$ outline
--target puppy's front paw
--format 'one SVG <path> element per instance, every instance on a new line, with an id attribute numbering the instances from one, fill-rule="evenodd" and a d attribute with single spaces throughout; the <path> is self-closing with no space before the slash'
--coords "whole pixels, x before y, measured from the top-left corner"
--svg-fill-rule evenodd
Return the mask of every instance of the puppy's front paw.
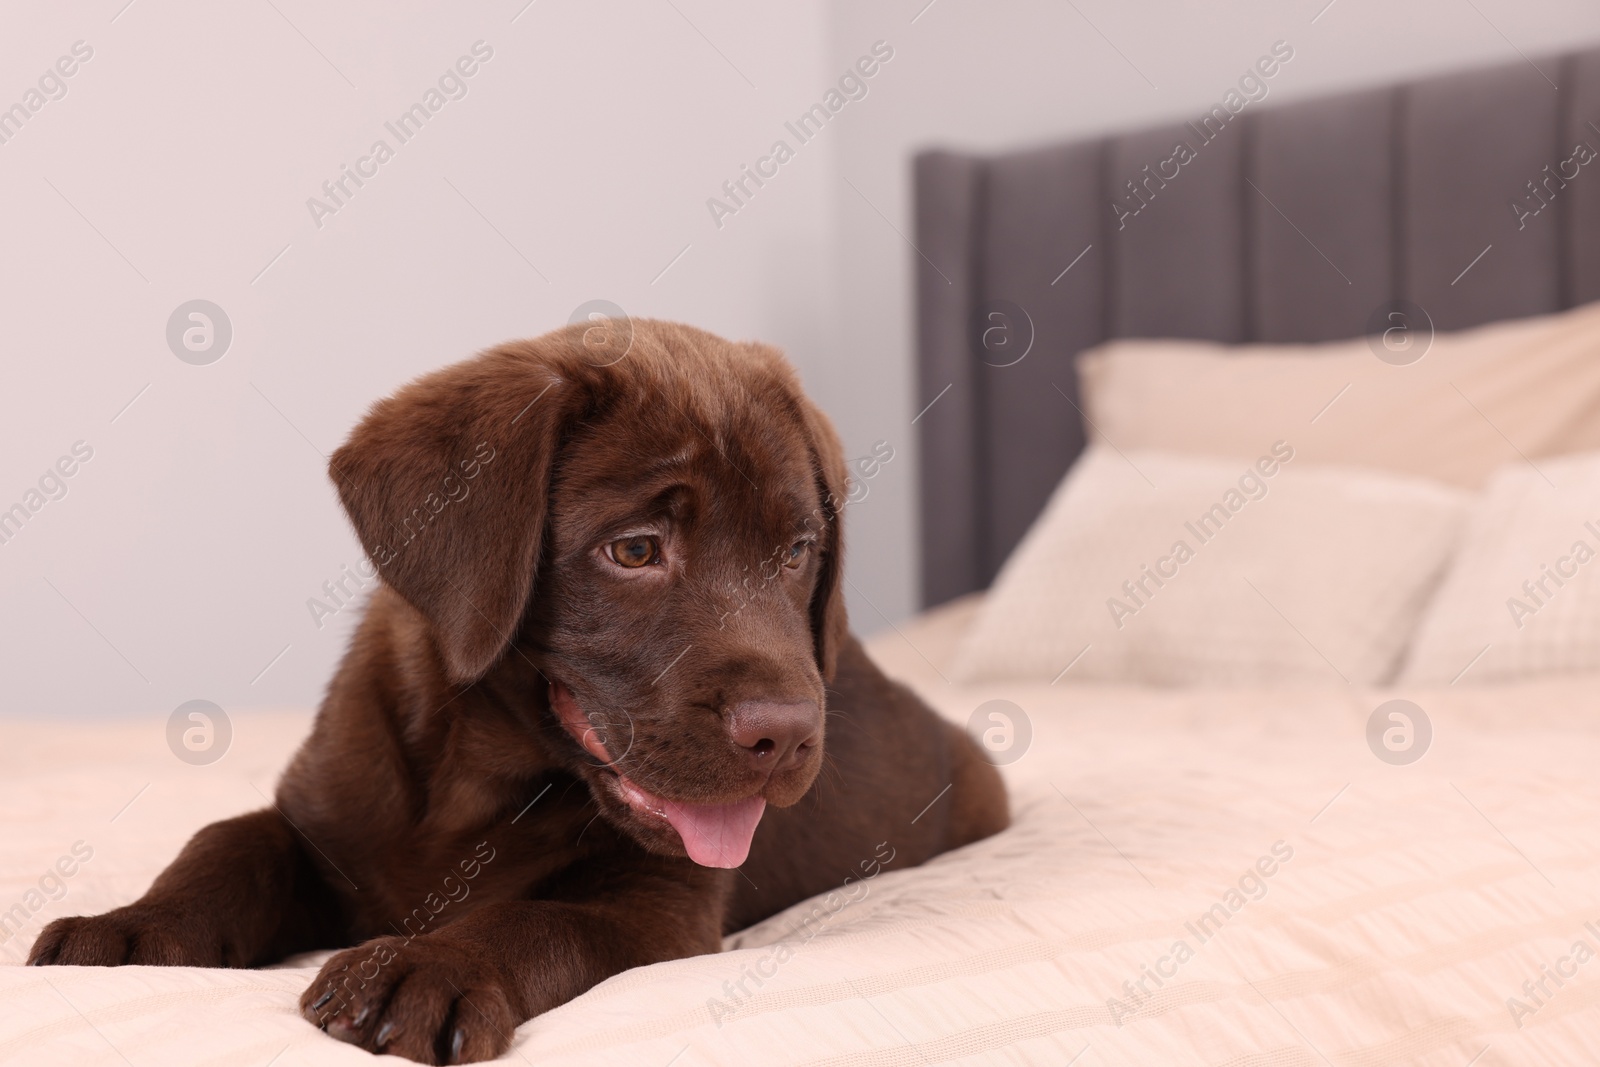
<path id="1" fill-rule="evenodd" d="M 56 919 L 46 926 L 33 945 L 27 961 L 29 965 L 118 966 L 122 965 L 207 966 L 242 965 L 225 959 L 223 949 L 196 918 L 137 903 L 97 916 L 79 916 Z"/>
<path id="2" fill-rule="evenodd" d="M 466 1063 L 495 1058 L 508 1047 L 520 1017 L 514 1012 L 500 978 L 466 948 L 434 935 L 409 941 L 401 937 L 383 937 L 334 955 L 325 965 L 300 999 L 302 1016 L 334 1037 L 374 1052 L 401 1056 L 426 1064 Z"/>

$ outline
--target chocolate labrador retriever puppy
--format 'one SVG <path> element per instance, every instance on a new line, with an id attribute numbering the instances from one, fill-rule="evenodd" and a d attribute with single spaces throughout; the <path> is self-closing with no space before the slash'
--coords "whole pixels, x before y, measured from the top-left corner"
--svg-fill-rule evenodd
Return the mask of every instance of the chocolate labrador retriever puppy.
<path id="1" fill-rule="evenodd" d="M 1004 829 L 1008 807 L 1000 776 L 965 735 L 878 671 L 848 630 L 843 600 L 840 521 L 848 485 L 839 440 L 777 351 L 674 324 L 604 320 L 502 347 L 423 378 L 376 405 L 329 464 L 341 499 L 382 581 L 271 808 L 204 827 L 138 902 L 103 915 L 52 921 L 32 949 L 30 964 L 260 966 L 306 950 L 339 947 L 301 998 L 303 1016 L 339 1039 L 427 1063 L 480 1061 L 506 1050 L 516 1026 L 628 968 L 719 950 L 721 936 L 858 877 L 888 854 L 908 866 Z"/>

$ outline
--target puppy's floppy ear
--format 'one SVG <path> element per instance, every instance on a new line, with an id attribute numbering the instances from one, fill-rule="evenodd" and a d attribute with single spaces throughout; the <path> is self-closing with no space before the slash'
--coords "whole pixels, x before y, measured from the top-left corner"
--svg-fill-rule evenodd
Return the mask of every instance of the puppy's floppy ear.
<path id="1" fill-rule="evenodd" d="M 822 501 L 821 529 L 818 540 L 821 562 L 817 584 L 812 596 L 810 614 L 818 665 L 825 682 L 834 679 L 838 652 L 850 634 L 843 594 L 843 539 L 841 526 L 848 488 L 848 476 L 841 443 L 831 421 L 802 394 L 799 399 L 816 469 L 817 485 Z"/>
<path id="2" fill-rule="evenodd" d="M 430 621 L 452 682 L 465 683 L 481 677 L 506 650 L 531 595 L 542 539 L 551 469 L 563 427 L 576 406 L 575 388 L 529 345 L 513 344 L 423 377 L 376 404 L 330 461 L 330 474 L 363 546 L 387 584 Z"/>

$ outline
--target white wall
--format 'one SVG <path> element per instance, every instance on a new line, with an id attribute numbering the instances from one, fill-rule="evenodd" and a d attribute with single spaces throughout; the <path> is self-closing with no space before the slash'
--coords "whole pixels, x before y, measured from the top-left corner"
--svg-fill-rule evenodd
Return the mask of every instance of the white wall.
<path id="1" fill-rule="evenodd" d="M 162 713 L 193 697 L 231 707 L 315 703 L 343 646 L 353 612 L 315 628 L 305 601 L 360 556 L 324 472 L 325 461 L 366 406 L 407 379 L 498 342 L 559 327 L 582 301 L 605 297 L 635 314 L 683 319 L 732 336 L 767 338 L 814 362 L 832 335 L 832 261 L 824 225 L 832 143 L 811 144 L 719 232 L 704 202 L 820 91 L 826 46 L 824 10 L 719 0 L 587 4 L 549 0 L 463 5 L 262 0 L 229 5 L 162 0 L 109 0 L 89 6 L 9 7 L 0 31 L 0 104 L 10 104 L 80 38 L 94 55 L 0 152 L 0 198 L 6 206 L 0 276 L 4 384 L 0 389 L 0 508 L 12 504 L 78 439 L 95 454 L 0 552 L 0 713 Z M 480 38 L 494 56 L 337 214 L 315 227 L 305 201 L 386 133 L 384 128 Z M 174 307 L 197 296 L 221 305 L 234 323 L 232 349 L 209 367 L 183 364 L 166 348 L 165 324 Z"/>
<path id="2" fill-rule="evenodd" d="M 416 3 L 106 1 L 9 11 L 0 22 L 0 107 L 10 106 L 79 39 L 95 53 L 1 150 L 0 509 L 18 501 L 77 440 L 95 453 L 0 551 L 0 714 L 164 713 L 194 697 L 233 707 L 315 703 L 349 632 L 353 611 L 315 627 L 305 601 L 360 556 L 323 471 L 324 460 L 369 403 L 410 377 L 507 338 L 544 332 L 589 298 L 785 346 L 857 456 L 886 439 L 897 451 L 850 517 L 852 612 L 864 632 L 914 610 L 916 569 L 910 275 L 907 153 L 931 143 L 997 148 L 1175 116 L 1217 96 L 1277 37 L 1292 41 L 1298 56 L 1272 86 L 1278 99 L 1517 55 L 1469 4 L 1340 0 L 1315 23 L 1317 3 L 1206 4 L 957 0 L 744 5 L 727 0 L 520 1 L 448 9 Z M 718 229 L 705 200 L 760 155 L 879 38 L 896 54 L 831 125 Z M 392 121 L 479 39 L 495 53 L 452 99 L 319 229 L 305 201 L 366 151 Z M 1600 11 L 1579 2 L 1476 0 L 1479 9 L 1529 55 L 1600 37 Z M 215 301 L 233 321 L 227 355 L 206 367 L 178 361 L 164 339 L 170 312 L 194 297 Z"/>

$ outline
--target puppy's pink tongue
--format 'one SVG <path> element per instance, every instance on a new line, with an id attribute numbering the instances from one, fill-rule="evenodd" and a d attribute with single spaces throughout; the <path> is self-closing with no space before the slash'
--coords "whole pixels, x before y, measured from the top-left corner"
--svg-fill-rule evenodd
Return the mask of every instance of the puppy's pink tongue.
<path id="1" fill-rule="evenodd" d="M 744 863 L 748 855 L 755 830 L 764 812 L 766 800 L 758 795 L 742 801 L 722 804 L 692 804 L 660 799 L 663 814 L 678 832 L 691 859 L 702 866 L 734 869 Z"/>
<path id="2" fill-rule="evenodd" d="M 649 793 L 624 776 L 621 783 L 634 805 L 660 814 L 677 830 L 691 859 L 702 866 L 722 868 L 739 867 L 747 858 L 755 830 L 764 812 L 765 800 L 759 796 L 725 804 L 700 804 L 672 801 Z"/>
<path id="3" fill-rule="evenodd" d="M 766 798 L 752 797 L 723 805 L 696 805 L 655 795 L 622 774 L 617 774 L 624 795 L 633 807 L 656 814 L 672 824 L 691 859 L 702 867 L 737 867 L 749 857 L 751 840 L 766 808 Z"/>

